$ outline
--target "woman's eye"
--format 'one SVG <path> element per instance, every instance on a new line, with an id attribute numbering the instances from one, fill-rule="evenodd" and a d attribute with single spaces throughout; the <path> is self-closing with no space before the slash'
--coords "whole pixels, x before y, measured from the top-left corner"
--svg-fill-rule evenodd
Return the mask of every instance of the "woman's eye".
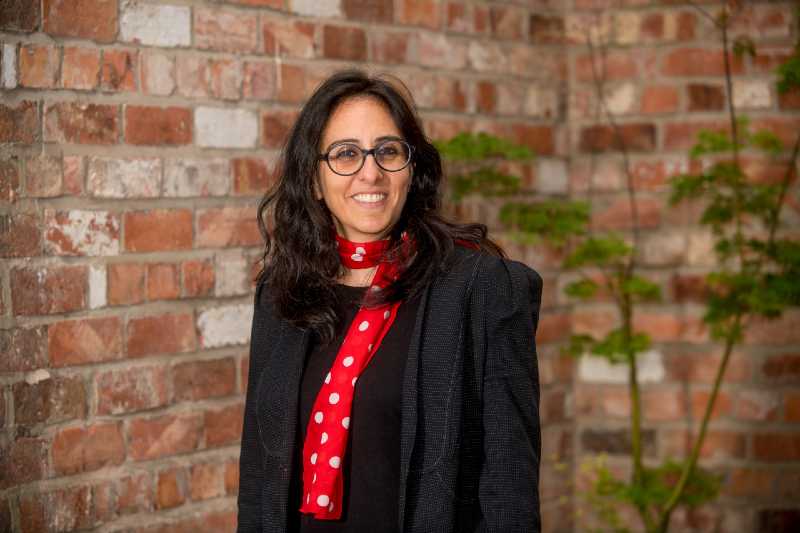
<path id="1" fill-rule="evenodd" d="M 358 152 L 353 148 L 343 148 L 333 154 L 333 159 L 352 159 L 358 157 Z"/>

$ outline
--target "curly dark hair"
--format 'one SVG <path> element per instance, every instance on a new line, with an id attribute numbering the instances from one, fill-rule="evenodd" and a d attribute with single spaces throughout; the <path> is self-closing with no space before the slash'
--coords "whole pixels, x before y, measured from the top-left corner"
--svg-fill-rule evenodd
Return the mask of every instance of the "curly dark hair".
<path id="1" fill-rule="evenodd" d="M 400 219 L 390 232 L 389 254 L 400 254 L 401 234 L 406 231 L 415 244 L 416 253 L 403 259 L 402 274 L 392 286 L 378 293 L 370 305 L 413 297 L 444 268 L 457 240 L 496 255 L 504 256 L 502 250 L 487 238 L 487 227 L 481 224 L 459 224 L 447 221 L 440 214 L 443 171 L 439 153 L 425 135 L 411 102 L 411 95 L 400 80 L 386 76 L 370 76 L 358 69 L 335 73 L 320 85 L 303 107 L 285 143 L 279 163 L 278 180 L 261 200 L 258 210 L 258 226 L 266 243 L 257 282 L 266 284 L 278 314 L 300 328 L 310 328 L 321 342 L 328 343 L 334 339 L 342 321 L 334 285 L 343 272 L 334 238 L 335 230 L 333 218 L 324 201 L 315 198 L 315 183 L 318 178 L 320 143 L 327 121 L 339 104 L 352 97 L 372 97 L 383 103 L 394 120 L 403 137 L 412 147 L 412 181 Z"/>

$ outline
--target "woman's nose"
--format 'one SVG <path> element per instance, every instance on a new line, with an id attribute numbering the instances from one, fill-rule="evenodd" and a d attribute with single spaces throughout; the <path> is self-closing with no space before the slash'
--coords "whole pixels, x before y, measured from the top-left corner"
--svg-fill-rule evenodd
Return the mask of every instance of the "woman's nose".
<path id="1" fill-rule="evenodd" d="M 365 157 L 365 159 L 361 169 L 358 174 L 359 178 L 364 181 L 373 182 L 379 180 L 382 175 L 382 171 L 376 162 L 374 154 L 370 154 Z"/>

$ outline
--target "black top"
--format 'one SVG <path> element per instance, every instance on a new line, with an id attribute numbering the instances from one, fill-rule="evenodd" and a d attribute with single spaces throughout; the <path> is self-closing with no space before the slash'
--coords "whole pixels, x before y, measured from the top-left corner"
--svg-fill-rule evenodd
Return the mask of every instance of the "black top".
<path id="1" fill-rule="evenodd" d="M 336 339 L 330 345 L 310 344 L 300 388 L 299 412 L 291 490 L 290 515 L 293 520 L 289 530 L 302 533 L 365 532 L 389 532 L 397 530 L 400 467 L 401 393 L 402 379 L 415 320 L 417 302 L 413 300 L 401 304 L 393 324 L 358 380 L 354 395 L 348 446 L 343 465 L 344 483 L 343 513 L 340 520 L 315 520 L 312 515 L 299 513 L 302 495 L 302 450 L 306 431 L 313 405 L 326 374 L 332 366 L 345 335 L 357 311 L 366 288 L 337 285 L 336 289 L 342 306 L 344 322 Z"/>

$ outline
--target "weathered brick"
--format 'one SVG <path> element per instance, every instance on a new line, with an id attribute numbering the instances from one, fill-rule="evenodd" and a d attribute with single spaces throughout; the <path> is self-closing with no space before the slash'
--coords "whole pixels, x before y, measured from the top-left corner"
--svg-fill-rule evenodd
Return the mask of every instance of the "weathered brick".
<path id="1" fill-rule="evenodd" d="M 60 196 L 63 191 L 63 175 L 62 160 L 60 156 L 51 156 L 42 154 L 26 159 L 26 184 L 25 191 L 27 196 L 32 197 L 53 197 Z"/>
<path id="2" fill-rule="evenodd" d="M 63 156 L 61 167 L 62 173 L 62 194 L 66 194 L 78 196 L 83 194 L 84 190 L 85 164 L 84 157 L 78 155 L 74 156 Z"/>
<path id="3" fill-rule="evenodd" d="M 307 22 L 277 18 L 271 18 L 263 17 L 262 22 L 262 32 L 265 54 L 301 58 L 313 58 L 315 54 L 315 25 Z"/>
<path id="4" fill-rule="evenodd" d="M 87 402 L 87 392 L 81 377 L 49 377 L 37 382 L 19 382 L 14 384 L 12 388 L 15 411 L 15 422 L 22 425 L 28 424 L 61 422 L 86 416 Z"/>
<path id="5" fill-rule="evenodd" d="M 317 17 L 335 17 L 341 15 L 341 0 L 289 0 L 287 3 L 290 10 L 295 13 L 302 15 Z"/>
<path id="6" fill-rule="evenodd" d="M 4 44 L 0 45 L 0 87 L 7 89 L 13 89 L 17 87 L 18 83 L 17 54 L 18 46 L 15 44 Z"/>
<path id="7" fill-rule="evenodd" d="M 419 36 L 417 46 L 418 61 L 423 66 L 446 69 L 460 69 L 466 67 L 468 60 L 468 50 L 466 46 L 463 42 L 448 37 L 442 34 L 434 34 L 424 33 Z"/>
<path id="8" fill-rule="evenodd" d="M 517 40 L 521 39 L 523 32 L 523 27 L 526 11 L 519 7 L 502 5 L 492 5 L 490 8 L 490 16 L 489 20 L 492 35 L 497 38 Z"/>
<path id="9" fill-rule="evenodd" d="M 107 270 L 108 305 L 129 305 L 143 302 L 145 299 L 145 265 L 138 263 L 114 263 L 108 265 Z"/>
<path id="10" fill-rule="evenodd" d="M 63 88 L 79 90 L 91 90 L 98 86 L 99 82 L 100 60 L 100 54 L 97 49 L 75 46 L 64 47 L 61 71 L 61 85 Z"/>
<path id="11" fill-rule="evenodd" d="M 276 68 L 276 64 L 272 61 L 245 61 L 243 68 L 243 96 L 245 99 L 266 100 L 275 98 L 277 89 Z"/>
<path id="12" fill-rule="evenodd" d="M 659 85 L 645 86 L 642 92 L 640 110 L 642 113 L 649 114 L 669 113 L 678 110 L 679 98 L 678 90 L 674 86 Z"/>
<path id="13" fill-rule="evenodd" d="M 203 311 L 198 315 L 197 326 L 201 336 L 201 345 L 205 348 L 209 348 L 248 343 L 250 335 L 250 325 L 252 318 L 252 306 L 244 305 L 220 306 Z"/>
<path id="14" fill-rule="evenodd" d="M 103 522 L 111 521 L 118 515 L 124 515 L 134 513 L 152 511 L 155 499 L 153 478 L 150 472 L 140 472 L 132 475 L 105 481 L 93 486 L 94 512 L 95 518 Z"/>
<path id="15" fill-rule="evenodd" d="M 107 211 L 72 210 L 62 211 L 45 210 L 45 231 L 44 238 L 45 250 L 48 254 L 66 256 L 97 256 L 118 255 L 120 247 L 119 243 L 120 225 L 119 217 Z"/>
<path id="16" fill-rule="evenodd" d="M 261 117 L 262 125 L 262 145 L 269 148 L 281 148 L 285 143 L 298 114 L 298 112 L 273 109 L 269 110 L 263 112 Z"/>
<path id="17" fill-rule="evenodd" d="M 607 453 L 612 455 L 631 454 L 631 444 L 630 431 L 623 429 L 604 429 L 586 428 L 581 433 L 581 444 L 584 451 L 589 452 Z M 656 445 L 656 438 L 655 430 L 651 429 L 644 429 L 641 434 L 642 440 L 641 444 L 645 457 L 655 455 Z"/>
<path id="18" fill-rule="evenodd" d="M 120 16 L 120 40 L 150 46 L 168 47 L 189 46 L 191 42 L 191 10 L 189 6 L 145 4 L 136 2 L 124 2 L 122 6 L 122 12 Z"/>
<path id="19" fill-rule="evenodd" d="M 47 325 L 27 328 L 0 329 L 0 352 L 3 356 L 0 360 L 0 372 L 26 372 L 47 366 L 48 362 L 47 347 Z"/>
<path id="20" fill-rule="evenodd" d="M 196 144 L 203 147 L 230 148 L 249 148 L 255 146 L 258 136 L 258 119 L 254 111 L 248 109 L 224 108 L 215 108 L 202 106 L 195 109 L 195 126 Z"/>
<path id="21" fill-rule="evenodd" d="M 62 532 L 90 528 L 93 524 L 93 509 L 91 487 L 87 485 L 80 485 L 42 491 L 37 491 L 26 494 L 20 498 L 19 506 L 21 531 L 25 532 L 54 531 Z"/>
<path id="22" fill-rule="evenodd" d="M 771 356 L 765 359 L 761 368 L 764 378 L 770 382 L 777 383 L 796 383 L 800 384 L 800 354 L 785 353 Z"/>
<path id="23" fill-rule="evenodd" d="M 118 370 L 111 370 L 100 373 L 96 376 L 97 404 L 97 414 L 102 415 L 117 415 L 165 406 L 169 401 L 167 375 L 167 369 L 163 366 L 153 366 L 151 367 L 137 367 Z"/>
<path id="24" fill-rule="evenodd" d="M 0 215 L 0 257 L 34 257 L 41 254 L 42 244 L 40 222 L 36 215 L 20 213 L 21 214 L 6 214 Z"/>
<path id="25" fill-rule="evenodd" d="M 402 32 L 388 31 L 382 29 L 379 31 L 373 31 L 368 34 L 369 52 L 369 57 L 372 62 L 396 64 L 401 64 L 410 62 L 410 46 L 411 38 L 409 32 Z"/>
<path id="26" fill-rule="evenodd" d="M 206 97 L 210 96 L 210 81 L 209 62 L 208 58 L 194 55 L 185 55 L 181 54 L 176 56 L 176 81 L 178 93 L 184 96 L 191 97 Z"/>
<path id="27" fill-rule="evenodd" d="M 85 266 L 54 266 L 34 268 L 13 268 L 10 273 L 12 304 L 13 314 L 22 315 L 32 315 L 61 313 L 80 310 L 86 308 L 87 270 Z"/>
<path id="28" fill-rule="evenodd" d="M 40 1 L 36 0 L 8 0 L 0 4 L 0 29 L 6 30 L 30 32 L 38 28 L 39 24 L 40 10 Z"/>
<path id="29" fill-rule="evenodd" d="M 105 49 L 102 56 L 100 86 L 107 91 L 116 91 L 133 92 L 137 90 L 138 64 L 138 51 L 131 50 Z"/>
<path id="30" fill-rule="evenodd" d="M 141 85 L 142 91 L 148 94 L 163 96 L 171 95 L 175 89 L 176 85 L 176 73 L 175 60 L 173 56 L 154 50 L 147 50 L 140 53 L 141 63 Z"/>
<path id="31" fill-rule="evenodd" d="M 226 358 L 222 359 L 185 362 L 172 367 L 174 396 L 177 401 L 195 400 L 232 395 L 236 392 L 236 366 L 233 358 Z"/>
<path id="32" fill-rule="evenodd" d="M 147 460 L 194 451 L 200 442 L 203 420 L 201 415 L 188 413 L 179 415 L 168 415 L 152 418 L 142 418 L 131 420 L 128 426 L 128 454 L 135 461 Z"/>
<path id="33" fill-rule="evenodd" d="M 96 264 L 89 267 L 89 305 L 90 309 L 97 309 L 107 306 L 107 277 L 106 266 L 103 264 Z"/>
<path id="34" fill-rule="evenodd" d="M 753 437 L 753 451 L 754 459 L 767 462 L 783 462 L 796 461 L 800 460 L 800 434 L 784 432 L 767 432 L 765 433 L 756 433 Z"/>
<path id="35" fill-rule="evenodd" d="M 579 55 L 575 61 L 575 75 L 577 80 L 583 82 L 592 82 L 596 73 L 603 73 L 603 78 L 606 82 L 624 80 L 636 80 L 639 76 L 639 70 L 632 56 L 626 51 L 609 51 L 606 55 L 598 57 L 597 55 L 585 54 Z"/>
<path id="36" fill-rule="evenodd" d="M 36 102 L 24 100 L 15 105 L 7 105 L 0 103 L 0 143 L 12 143 L 31 144 L 38 138 L 39 126 L 39 121 L 37 108 L 38 106 Z"/>
<path id="37" fill-rule="evenodd" d="M 54 367 L 88 364 L 119 359 L 122 357 L 122 336 L 120 319 L 116 317 L 106 317 L 80 320 L 58 322 L 50 325 L 48 329 L 48 347 L 51 364 Z"/>
<path id="38" fill-rule="evenodd" d="M 162 163 L 160 159 L 153 158 L 122 159 L 102 157 L 90 157 L 88 167 L 87 190 L 92 196 L 106 198 L 149 198 L 159 196 L 162 178 Z"/>
<path id="39" fill-rule="evenodd" d="M 241 437 L 244 405 L 240 403 L 218 409 L 207 410 L 204 414 L 204 423 L 207 447 L 215 447 L 233 444 L 239 441 Z"/>
<path id="40" fill-rule="evenodd" d="M 45 111 L 45 141 L 64 142 L 83 144 L 93 144 L 106 145 L 116 143 L 119 137 L 119 114 L 117 106 L 113 105 L 93 104 L 74 102 L 59 102 L 61 103 L 48 104 Z"/>
<path id="41" fill-rule="evenodd" d="M 612 126 L 602 125 L 590 126 L 582 128 L 579 147 L 581 151 L 591 153 L 622 150 L 623 146 L 628 150 L 635 151 L 651 151 L 655 149 L 656 135 L 655 125 L 650 123 L 643 124 L 622 124 L 615 130 Z"/>
<path id="42" fill-rule="evenodd" d="M 124 228 L 125 247 L 127 251 L 141 252 L 172 250 L 183 250 L 192 248 L 192 210 L 184 209 L 167 210 L 163 209 L 154 209 L 154 210 L 130 212 L 125 214 L 124 221 Z"/>
<path id="43" fill-rule="evenodd" d="M 114 0 L 43 0 L 43 27 L 45 32 L 55 36 L 84 38 L 102 42 L 112 42 L 117 34 L 118 12 L 118 2 Z"/>
<path id="44" fill-rule="evenodd" d="M 257 15 L 253 12 L 248 12 L 198 6 L 194 10 L 194 46 L 200 49 L 208 49 L 231 52 L 255 52 L 257 48 Z"/>
<path id="45" fill-rule="evenodd" d="M 50 462 L 48 458 L 48 443 L 39 438 L 19 436 L 13 440 L 7 441 L 10 437 L 5 433 L 0 438 L 0 443 L 4 453 L 0 455 L 0 491 L 11 487 L 42 479 L 46 477 Z"/>
<path id="46" fill-rule="evenodd" d="M 300 103 L 307 97 L 307 92 L 306 88 L 307 78 L 305 69 L 301 66 L 284 63 L 279 66 L 280 70 L 277 77 L 278 84 L 276 98 L 281 102 Z"/>
<path id="47" fill-rule="evenodd" d="M 217 463 L 202 463 L 193 465 L 190 470 L 190 495 L 192 500 L 197 501 L 218 497 L 225 494 L 224 479 L 224 465 Z"/>
<path id="48" fill-rule="evenodd" d="M 231 161 L 232 169 L 233 188 L 233 193 L 239 195 L 251 195 L 260 196 L 264 194 L 274 181 L 274 177 L 273 173 L 270 169 L 270 163 L 262 159 L 248 158 L 236 158 Z"/>
<path id="49" fill-rule="evenodd" d="M 39 88 L 52 88 L 56 86 L 57 81 L 60 57 L 60 52 L 58 48 L 48 45 L 28 44 L 20 47 L 19 52 L 19 84 L 24 87 Z"/>
<path id="50" fill-rule="evenodd" d="M 197 237 L 197 247 L 204 247 L 254 246 L 261 243 L 261 237 L 256 222 L 255 209 L 250 207 L 222 207 L 200 210 L 198 214 Z"/>
<path id="51" fill-rule="evenodd" d="M 438 29 L 441 25 L 441 4 L 436 0 L 403 0 L 399 5 L 397 21 L 404 24 L 423 26 L 432 29 Z"/>
<path id="52" fill-rule="evenodd" d="M 174 197 L 191 197 L 220 196 L 228 193 L 229 187 L 230 164 L 228 160 L 220 158 L 206 159 L 180 158 L 182 159 L 169 159 L 165 161 L 163 196 Z"/>
<path id="53" fill-rule="evenodd" d="M 241 62 L 235 59 L 215 59 L 210 61 L 208 66 L 209 82 L 209 91 L 212 97 L 219 99 L 237 100 L 241 98 L 243 81 L 243 74 Z"/>
<path id="54" fill-rule="evenodd" d="M 723 110 L 725 103 L 725 94 L 721 85 L 699 84 L 693 83 L 687 85 L 688 107 L 688 111 L 704 111 Z"/>
<path id="55" fill-rule="evenodd" d="M 774 391 L 754 389 L 743 389 L 737 393 L 735 400 L 734 414 L 738 419 L 757 422 L 770 421 L 775 421 L 779 419 L 779 411 L 781 403 L 781 399 L 780 394 Z"/>
<path id="56" fill-rule="evenodd" d="M 733 100 L 733 105 L 738 109 L 763 109 L 772 107 L 772 99 L 771 88 L 772 80 L 765 79 L 753 80 L 747 80 L 735 79 L 732 84 Z"/>
<path id="57" fill-rule="evenodd" d="M 565 28 L 563 16 L 538 14 L 531 14 L 529 21 L 529 37 L 531 41 L 536 44 L 565 44 Z"/>
<path id="58" fill-rule="evenodd" d="M 186 297 L 200 297 L 212 294 L 215 284 L 215 274 L 213 265 L 210 261 L 196 260 L 186 261 L 182 263 L 183 285 L 183 295 Z"/>
<path id="59" fill-rule="evenodd" d="M 225 471 L 224 476 L 225 490 L 226 494 L 231 495 L 238 494 L 239 488 L 239 482 L 240 474 L 238 461 L 232 461 L 225 463 Z"/>
<path id="60" fill-rule="evenodd" d="M 149 316 L 129 319 L 127 328 L 127 353 L 129 357 L 139 357 L 153 355 L 188 352 L 197 349 L 197 340 L 193 318 L 192 314 L 166 314 L 158 316 Z"/>
<path id="61" fill-rule="evenodd" d="M 108 423 L 97 423 L 93 425 L 69 428 L 59 431 L 54 437 L 52 447 L 53 464 L 57 473 L 65 475 L 96 470 L 104 466 L 121 464 L 125 459 L 125 446 L 122 431 L 121 423 L 115 422 Z"/>
<path id="62" fill-rule="evenodd" d="M 1 161 L 0 162 L 0 202 L 13 203 L 20 194 L 21 190 L 20 167 L 18 158 L 13 156 Z M 2 106 L 0 106 L 0 113 L 2 110 Z"/>
<path id="63" fill-rule="evenodd" d="M 174 299 L 180 297 L 180 276 L 177 264 L 163 263 L 151 263 L 147 265 L 147 299 L 151 301 L 162 299 Z"/>
<path id="64" fill-rule="evenodd" d="M 181 467 L 174 467 L 165 470 L 161 470 L 158 474 L 156 501 L 156 508 L 161 509 L 169 509 L 183 504 L 185 500 L 187 491 L 187 482 L 185 469 Z"/>
<path id="65" fill-rule="evenodd" d="M 759 317 L 752 320 L 745 333 L 745 343 L 752 344 L 783 345 L 797 345 L 800 341 L 800 310 L 790 309 L 784 312 L 780 317 L 772 320 Z"/>
<path id="66" fill-rule="evenodd" d="M 727 131 L 727 124 L 723 121 L 718 121 L 714 122 L 706 121 L 701 122 L 680 122 L 666 123 L 663 132 L 663 141 L 665 150 L 685 150 L 691 148 L 697 141 L 697 134 L 702 130 L 707 130 L 721 132 Z"/>
<path id="67" fill-rule="evenodd" d="M 125 109 L 125 138 L 128 143 L 138 145 L 181 145 L 190 144 L 192 140 L 192 114 L 190 108 L 180 107 L 168 107 L 138 106 L 128 105 Z"/>
<path id="68" fill-rule="evenodd" d="M 553 128 L 550 126 L 545 126 L 521 124 L 516 124 L 512 126 L 510 137 L 518 143 L 522 144 L 533 150 L 535 154 L 545 156 L 554 154 L 554 139 Z"/>
<path id="69" fill-rule="evenodd" d="M 701 76 L 705 77 L 712 76 L 725 76 L 723 51 L 697 48 L 677 48 L 666 53 L 663 59 L 661 72 L 667 76 Z M 742 58 L 731 54 L 730 58 L 731 64 L 731 71 L 732 75 L 741 74 L 743 70 L 743 63 Z"/>

